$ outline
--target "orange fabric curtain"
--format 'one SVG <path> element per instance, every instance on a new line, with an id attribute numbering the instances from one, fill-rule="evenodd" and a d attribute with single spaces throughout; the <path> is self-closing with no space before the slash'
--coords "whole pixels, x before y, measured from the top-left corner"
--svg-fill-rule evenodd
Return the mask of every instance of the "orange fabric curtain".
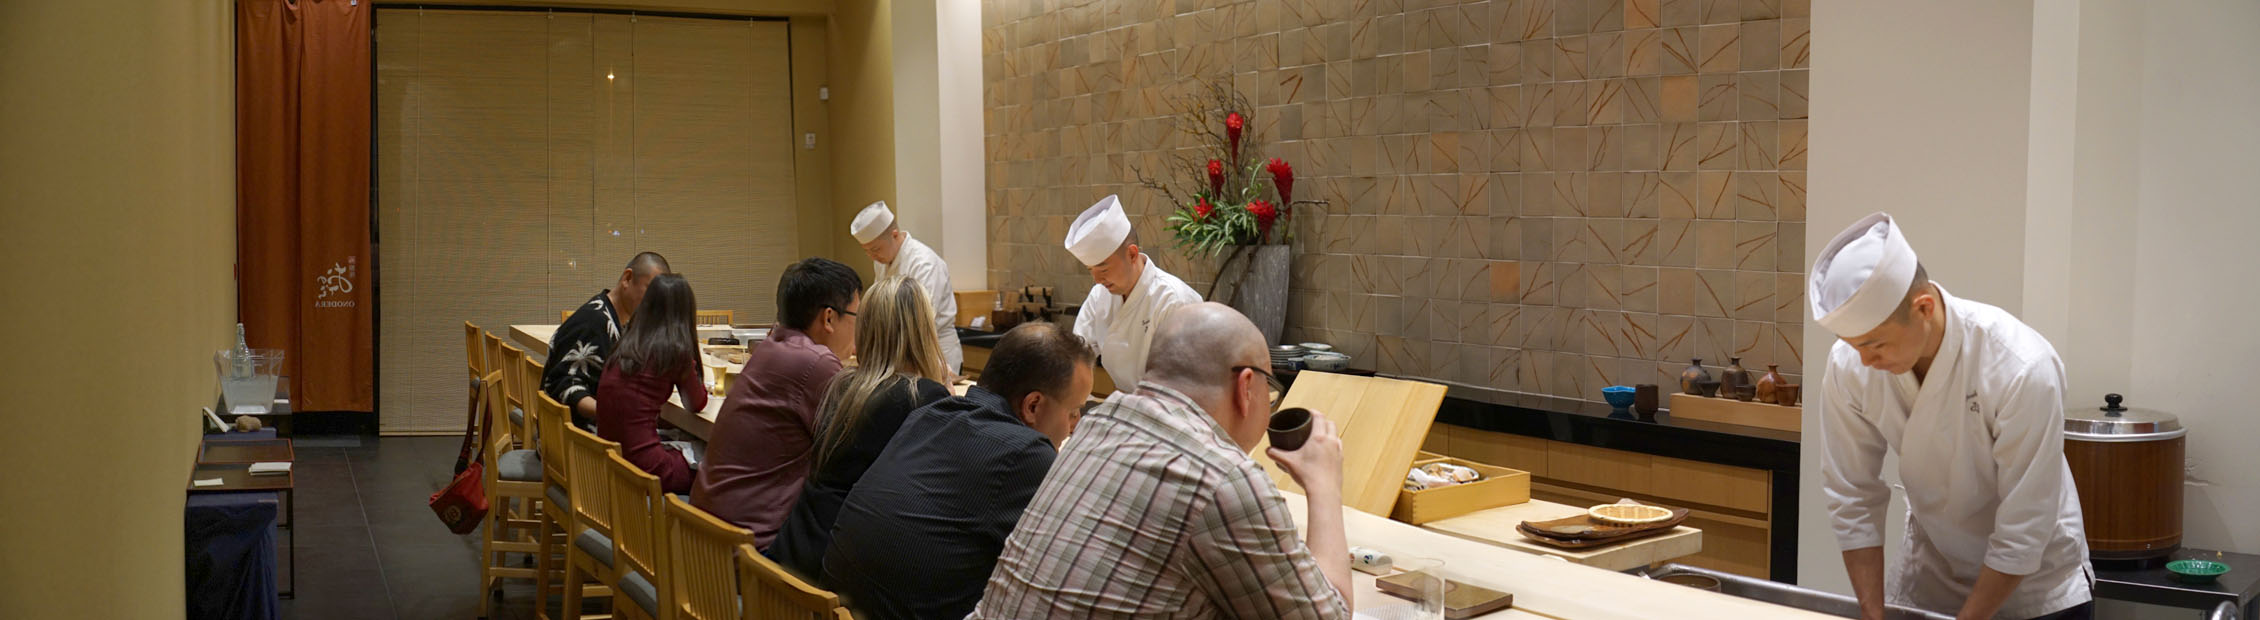
<path id="1" fill-rule="evenodd" d="M 374 411 L 373 261 L 370 228 L 371 2 L 360 0 L 237 0 L 237 222 L 239 311 L 251 347 L 284 349 L 295 411 Z"/>

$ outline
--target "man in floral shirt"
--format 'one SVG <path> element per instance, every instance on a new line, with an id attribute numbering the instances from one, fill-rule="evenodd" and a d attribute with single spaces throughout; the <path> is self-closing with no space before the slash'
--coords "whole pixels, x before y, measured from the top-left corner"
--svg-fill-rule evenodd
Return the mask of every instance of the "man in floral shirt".
<path id="1" fill-rule="evenodd" d="M 646 287 L 653 278 L 671 270 L 665 258 L 655 252 L 642 252 L 634 257 L 623 270 L 616 287 L 596 294 L 562 323 L 552 337 L 541 383 L 541 390 L 570 409 L 574 424 L 593 429 L 597 406 L 596 391 L 607 360 L 623 328 L 641 301 Z"/>

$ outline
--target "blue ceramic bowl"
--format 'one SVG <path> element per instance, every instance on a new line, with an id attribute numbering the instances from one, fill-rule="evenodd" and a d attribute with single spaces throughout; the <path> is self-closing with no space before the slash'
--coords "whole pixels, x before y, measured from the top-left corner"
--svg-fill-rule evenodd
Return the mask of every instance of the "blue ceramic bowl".
<path id="1" fill-rule="evenodd" d="M 1627 386 L 1610 386 L 1603 389 L 1604 396 L 1607 403 L 1618 409 L 1625 409 L 1631 407 L 1635 400 L 1635 388 Z"/>

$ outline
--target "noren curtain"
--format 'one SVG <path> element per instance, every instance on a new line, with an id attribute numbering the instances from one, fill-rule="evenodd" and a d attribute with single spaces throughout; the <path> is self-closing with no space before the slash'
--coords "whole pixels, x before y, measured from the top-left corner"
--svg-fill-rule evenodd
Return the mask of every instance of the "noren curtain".
<path id="1" fill-rule="evenodd" d="M 370 259 L 370 2 L 354 0 L 238 0 L 237 5 L 237 183 L 238 305 L 251 347 L 284 349 L 295 411 L 374 411 L 372 266 Z"/>

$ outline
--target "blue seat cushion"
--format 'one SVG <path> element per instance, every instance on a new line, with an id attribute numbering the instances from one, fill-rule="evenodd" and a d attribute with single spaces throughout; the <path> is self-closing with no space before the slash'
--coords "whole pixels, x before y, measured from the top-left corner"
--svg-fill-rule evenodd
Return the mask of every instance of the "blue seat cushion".
<path id="1" fill-rule="evenodd" d="M 619 591 L 623 593 L 647 614 L 654 617 L 658 615 L 658 605 L 656 588 L 652 582 L 640 572 L 630 570 L 627 575 L 623 576 L 617 585 Z"/>
<path id="2" fill-rule="evenodd" d="M 511 407 L 508 415 L 512 424 L 517 427 L 524 427 L 524 413 L 522 407 Z"/>
<path id="3" fill-rule="evenodd" d="M 545 491 L 545 497 L 549 503 L 549 507 L 544 510 L 556 511 L 552 515 L 563 515 L 571 506 L 568 493 L 562 486 L 550 484 Z M 563 522 L 561 517 L 554 520 Z"/>
<path id="4" fill-rule="evenodd" d="M 591 556 L 607 567 L 613 566 L 614 558 L 614 548 L 613 541 L 603 534 L 591 529 L 586 529 L 575 537 L 574 544 L 584 552 Z"/>
<path id="5" fill-rule="evenodd" d="M 540 482 L 543 478 L 542 465 L 538 453 L 528 448 L 506 452 L 496 459 L 497 478 L 504 481 L 527 482 Z"/>

